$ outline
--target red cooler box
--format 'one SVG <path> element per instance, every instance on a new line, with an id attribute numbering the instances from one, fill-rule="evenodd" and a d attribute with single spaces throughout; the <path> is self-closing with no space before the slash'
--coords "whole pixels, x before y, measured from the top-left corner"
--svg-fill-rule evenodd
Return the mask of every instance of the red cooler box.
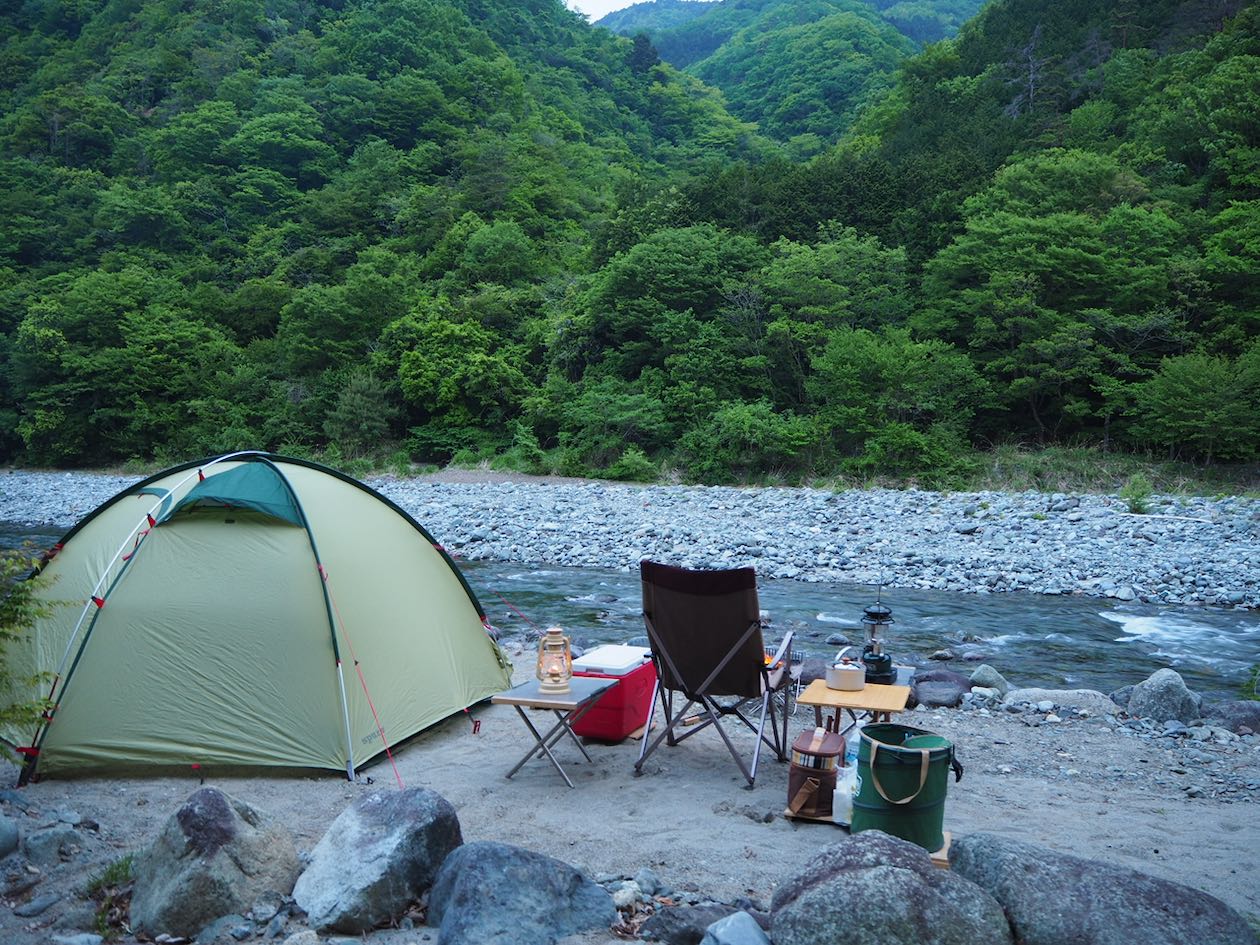
<path id="1" fill-rule="evenodd" d="M 647 646 L 604 645 L 595 648 L 572 662 L 575 676 L 588 676 L 620 679 L 619 683 L 603 693 L 596 702 L 573 726 L 573 731 L 580 736 L 619 742 L 644 724 L 656 681 L 656 674 Z"/>

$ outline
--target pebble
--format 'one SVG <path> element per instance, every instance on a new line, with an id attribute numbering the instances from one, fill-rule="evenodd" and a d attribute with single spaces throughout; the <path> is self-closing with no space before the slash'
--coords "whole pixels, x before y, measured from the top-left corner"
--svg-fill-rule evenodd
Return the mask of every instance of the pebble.
<path id="1" fill-rule="evenodd" d="M 14 915 L 25 918 L 38 916 L 60 900 L 60 894 L 54 893 L 47 893 L 33 899 L 13 909 Z"/>
<path id="2" fill-rule="evenodd" d="M 1260 560 L 1260 504 L 1248 497 L 1151 497 L 1149 514 L 1135 521 L 1122 499 L 1106 495 L 1048 497 L 1040 492 L 939 493 L 916 489 L 827 491 L 821 489 L 518 483 L 443 483 L 381 476 L 364 480 L 420 521 L 444 545 L 467 558 L 629 570 L 644 556 L 697 566 L 754 564 L 763 577 L 940 589 L 972 593 L 1023 591 L 1045 594 L 1076 593 L 1122 600 L 1260 608 L 1260 580 L 1239 562 Z M 15 470 L 0 477 L 0 520 L 66 528 L 139 477 Z M 774 535 L 793 535 L 792 542 L 774 541 Z"/>

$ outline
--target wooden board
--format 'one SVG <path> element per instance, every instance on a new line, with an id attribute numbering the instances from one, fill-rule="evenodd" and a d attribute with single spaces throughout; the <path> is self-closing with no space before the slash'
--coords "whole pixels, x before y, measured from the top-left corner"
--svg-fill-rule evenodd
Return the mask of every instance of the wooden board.
<path id="1" fill-rule="evenodd" d="M 911 687 L 904 686 L 869 684 L 860 690 L 850 691 L 834 690 L 827 687 L 824 679 L 816 679 L 795 699 L 798 704 L 826 708 L 836 708 L 885 713 L 900 712 L 906 708 Z"/>

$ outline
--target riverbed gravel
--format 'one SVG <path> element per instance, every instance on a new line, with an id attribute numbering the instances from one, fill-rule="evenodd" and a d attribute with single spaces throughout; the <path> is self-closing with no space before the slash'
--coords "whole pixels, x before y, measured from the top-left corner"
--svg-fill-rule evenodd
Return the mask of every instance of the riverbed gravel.
<path id="1" fill-rule="evenodd" d="M 643 486 L 581 481 L 555 482 L 516 476 L 454 472 L 424 477 L 378 477 L 365 481 L 414 516 L 440 543 L 463 558 L 630 570 L 644 557 L 694 567 L 755 566 L 760 576 L 818 582 L 861 583 L 971 593 L 1022 591 L 1041 594 L 1081 594 L 1127 601 L 1260 609 L 1260 501 L 1245 497 L 1152 496 L 1143 515 L 1115 495 L 980 492 L 946 493 L 918 490 Z M 66 528 L 139 477 L 102 474 L 13 470 L 0 477 L 0 521 Z"/>

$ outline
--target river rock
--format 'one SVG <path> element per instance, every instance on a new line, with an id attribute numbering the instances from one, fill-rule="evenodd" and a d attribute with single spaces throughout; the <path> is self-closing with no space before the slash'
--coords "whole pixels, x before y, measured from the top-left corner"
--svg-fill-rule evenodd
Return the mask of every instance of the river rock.
<path id="1" fill-rule="evenodd" d="M 453 806 L 437 793 L 420 787 L 396 792 L 367 795 L 358 799 L 335 819 L 312 852 L 310 862 L 293 888 L 294 901 L 306 912 L 312 927 L 354 934 L 366 932 L 387 921 L 397 918 L 432 884 L 445 858 L 462 843 L 460 826 Z"/>
<path id="2" fill-rule="evenodd" d="M 1110 693 L 1108 698 L 1122 710 L 1127 711 L 1134 685 L 1127 685 Z"/>
<path id="3" fill-rule="evenodd" d="M 1012 689 L 1011 685 L 998 671 L 988 664 L 980 664 L 971 674 L 969 678 L 972 687 L 980 687 L 998 690 L 1003 697 Z"/>
<path id="4" fill-rule="evenodd" d="M 707 903 L 696 905 L 662 906 L 644 922 L 640 930 L 641 937 L 647 940 L 663 942 L 667 945 L 697 945 L 705 935 L 709 927 L 732 914 L 733 907 L 716 903 Z"/>
<path id="5" fill-rule="evenodd" d="M 1149 718 L 1157 722 L 1176 719 L 1184 722 L 1197 719 L 1200 713 L 1201 699 L 1187 688 L 1181 676 L 1175 670 L 1164 668 L 1157 671 L 1145 680 L 1135 685 L 1127 711 L 1131 716 Z"/>
<path id="6" fill-rule="evenodd" d="M 14 819 L 0 814 L 0 860 L 7 856 L 18 848 L 20 841 L 20 832 L 18 822 Z"/>
<path id="7" fill-rule="evenodd" d="M 1024 702 L 1033 703 L 1049 702 L 1054 704 L 1083 710 L 1092 715 L 1116 715 L 1121 710 L 1109 697 L 1098 691 L 1086 689 L 1062 690 L 1035 688 L 1011 689 L 1004 698 L 1004 703 L 1009 704 Z"/>
<path id="8" fill-rule="evenodd" d="M 1244 700 L 1232 700 L 1207 706 L 1203 710 L 1204 718 L 1237 734 L 1245 734 L 1239 730 L 1245 727 L 1255 733 L 1260 731 L 1260 701 Z"/>
<path id="9" fill-rule="evenodd" d="M 915 845 L 872 829 L 824 848 L 798 874 L 777 887 L 772 902 L 772 929 L 775 945 L 948 945 L 1011 945 L 1011 933 L 1001 907 L 990 895 L 957 874 L 934 867 L 926 851 Z"/>
<path id="10" fill-rule="evenodd" d="M 1091 861 L 989 833 L 977 833 L 955 839 L 948 854 L 952 871 L 988 891 L 1004 908 L 1016 941 L 1024 945 L 1124 945 L 1184 945 L 1191 942 L 1218 945 L 1254 945 L 1255 937 L 1244 919 L 1223 902 L 1208 894 L 1119 866 Z"/>
<path id="11" fill-rule="evenodd" d="M 745 912 L 740 911 L 723 918 L 709 926 L 699 945 L 770 945 L 770 940 L 755 919 Z"/>
<path id="12" fill-rule="evenodd" d="M 911 699 L 913 704 L 931 707 L 957 707 L 962 701 L 963 695 L 971 690 L 971 682 L 967 676 L 948 670 L 929 670 L 915 673 L 911 680 Z"/>
<path id="13" fill-rule="evenodd" d="M 57 825 L 28 833 L 24 838 L 23 845 L 27 859 L 36 866 L 47 867 L 57 864 L 64 858 L 70 858 L 79 847 L 80 837 L 74 827 L 58 824 Z"/>
<path id="14" fill-rule="evenodd" d="M 22 917 L 34 917 L 40 915 L 53 905 L 60 901 L 62 897 L 59 893 L 49 892 L 34 898 L 28 902 L 17 907 L 13 911 L 15 916 Z"/>
<path id="15" fill-rule="evenodd" d="M 429 896 L 428 924 L 439 926 L 442 945 L 550 945 L 558 939 L 588 929 L 609 928 L 618 916 L 608 893 L 571 866 L 549 856 L 502 843 L 481 840 L 457 848 L 443 862 Z"/>
<path id="16" fill-rule="evenodd" d="M 208 786 L 195 791 L 166 823 L 155 842 L 135 858 L 136 877 L 131 907 L 132 928 L 153 935 L 164 933 L 192 937 L 215 918 L 231 913 L 243 913 L 252 903 L 267 894 L 288 895 L 300 868 L 291 836 L 280 826 L 266 824 L 258 810 L 215 789 Z"/>

